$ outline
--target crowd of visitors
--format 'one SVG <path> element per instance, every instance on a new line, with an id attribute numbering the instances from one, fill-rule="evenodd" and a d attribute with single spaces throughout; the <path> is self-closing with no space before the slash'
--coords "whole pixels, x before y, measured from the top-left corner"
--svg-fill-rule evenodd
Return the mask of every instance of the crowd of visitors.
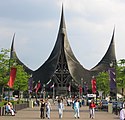
<path id="1" fill-rule="evenodd" d="M 63 112 L 65 108 L 65 105 L 70 106 L 72 107 L 70 108 L 74 110 L 74 116 L 72 116 L 76 119 L 80 119 L 80 108 L 83 104 L 84 107 L 84 101 L 83 99 L 79 99 L 78 97 L 70 99 L 68 98 L 58 97 L 56 100 L 56 105 L 55 102 L 52 104 L 57 106 L 58 113 L 59 119 L 62 119 L 63 117 Z M 50 103 L 50 99 L 42 99 L 44 98 L 40 99 L 40 101 L 36 100 L 35 102 L 37 103 L 33 105 L 38 106 L 40 106 L 40 117 L 41 119 L 45 119 L 45 118 L 49 119 L 51 118 L 51 114 L 52 106 L 51 107 L 52 100 Z M 90 118 L 94 119 L 95 117 L 95 111 L 96 109 L 95 108 L 97 107 L 97 103 L 96 105 L 93 98 L 89 104 L 88 109 L 90 116 Z M 11 102 L 7 102 L 5 105 L 5 113 L 8 114 L 10 113 L 12 116 L 15 116 L 16 112 L 15 111 L 12 103 Z M 119 119 L 121 120 L 125 120 L 125 101 L 123 101 L 122 104 L 122 106 L 119 112 Z"/>
<path id="2" fill-rule="evenodd" d="M 80 119 L 80 107 L 83 105 L 84 106 L 83 102 L 84 104 L 84 101 L 83 100 L 78 98 L 68 99 L 64 99 L 61 97 L 60 96 L 57 100 L 57 107 L 58 111 L 59 119 L 62 119 L 63 117 L 63 110 L 65 109 L 65 105 L 70 106 L 71 106 L 71 107 L 74 111 L 74 118 L 76 119 Z M 40 109 L 41 113 L 40 115 L 41 119 L 44 119 L 45 117 L 49 119 L 50 119 L 50 115 L 52 108 L 50 103 L 48 99 L 44 100 L 45 99 L 41 99 L 40 102 Z M 95 110 L 97 106 L 96 105 L 93 99 L 92 99 L 90 103 L 89 104 L 88 111 L 89 109 L 90 118 L 94 119 L 95 117 Z M 119 116 L 120 120 L 125 120 L 125 102 L 123 102 L 123 105 L 120 111 L 120 112 Z M 68 103 L 66 104 L 64 104 L 64 103 L 65 100 L 65 103 Z"/>
<path id="3" fill-rule="evenodd" d="M 63 98 L 64 97 L 59 97 L 57 100 L 57 106 L 59 118 L 60 119 L 64 118 L 63 117 L 63 111 L 65 108 L 64 100 L 65 100 L 65 103 L 67 103 L 67 106 L 71 106 L 71 107 L 74 111 L 74 118 L 78 118 L 79 120 L 80 116 L 80 111 L 79 110 L 82 104 L 82 101 L 80 99 L 76 98 L 71 100 L 71 98 L 69 102 L 68 99 L 64 99 Z M 48 99 L 41 99 L 40 102 L 40 117 L 41 119 L 45 119 L 45 117 L 49 119 L 50 119 L 50 115 L 52 108 L 50 103 Z"/>

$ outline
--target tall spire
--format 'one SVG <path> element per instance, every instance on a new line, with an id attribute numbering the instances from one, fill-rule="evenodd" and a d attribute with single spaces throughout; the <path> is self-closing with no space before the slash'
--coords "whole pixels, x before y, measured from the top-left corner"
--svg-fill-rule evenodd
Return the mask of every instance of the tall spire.
<path id="1" fill-rule="evenodd" d="M 115 28 L 115 27 L 114 27 L 112 36 L 110 44 L 107 51 L 104 56 L 101 60 L 96 66 L 91 69 L 93 71 L 103 71 L 108 69 L 110 65 L 111 61 L 112 62 L 116 63 L 115 48 L 114 40 Z"/>
<path id="2" fill-rule="evenodd" d="M 109 44 L 114 44 L 114 39 L 115 29 L 115 25 L 113 31 L 113 32 L 111 40 L 111 43 Z"/>
<path id="3" fill-rule="evenodd" d="M 14 59 L 18 64 L 23 66 L 24 69 L 27 73 L 32 74 L 32 70 L 30 69 L 20 61 L 16 54 L 16 52 L 14 48 L 14 43 L 15 37 L 15 33 L 14 33 L 12 41 L 10 55 L 10 59 Z"/>
<path id="4" fill-rule="evenodd" d="M 10 59 L 14 58 L 14 45 L 15 33 L 14 33 L 12 41 L 10 54 Z"/>
<path id="5" fill-rule="evenodd" d="M 91 76 L 88 74 L 90 74 L 88 70 L 84 69 L 82 65 L 80 63 L 76 58 L 70 46 L 68 39 L 66 30 L 66 26 L 64 17 L 63 4 L 62 6 L 61 17 L 60 24 L 59 28 L 56 42 L 54 47 L 49 57 L 43 65 L 33 72 L 33 76 L 34 80 L 40 80 L 43 85 L 44 82 L 44 84 L 48 82 L 51 78 L 56 79 L 57 79 L 58 82 L 55 82 L 58 83 L 59 83 L 60 79 L 62 84 L 63 79 L 64 80 L 63 84 L 69 82 L 69 80 L 73 79 L 75 84 L 81 84 L 81 78 L 85 79 L 85 76 Z M 64 73 L 67 72 L 67 74 Z M 66 77 L 63 77 L 64 76 Z M 59 77 L 61 78 L 58 78 Z"/>
<path id="6" fill-rule="evenodd" d="M 64 33 L 66 28 L 64 16 L 64 11 L 63 13 L 64 9 L 63 11 L 63 5 L 62 3 L 62 7 L 61 20 L 60 25 L 60 29 L 63 34 L 66 34 Z"/>

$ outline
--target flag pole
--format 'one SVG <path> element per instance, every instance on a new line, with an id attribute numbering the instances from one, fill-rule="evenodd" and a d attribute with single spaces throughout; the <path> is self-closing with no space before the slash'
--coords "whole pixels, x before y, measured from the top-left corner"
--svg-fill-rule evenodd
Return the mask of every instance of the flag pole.
<path id="1" fill-rule="evenodd" d="M 10 50 L 10 54 L 9 63 L 9 71 L 8 69 L 9 73 L 9 78 L 10 76 L 10 66 L 11 58 L 11 54 L 12 54 Z M 8 103 L 10 99 L 10 87 L 8 85 Z M 13 42 L 12 40 L 12 44 L 13 46 Z M 15 34 L 14 35 L 15 37 Z M 14 37 L 13 38 L 14 40 Z M 12 46 L 11 47 L 12 49 Z"/>
<path id="2" fill-rule="evenodd" d="M 33 88 L 33 81 L 32 74 L 31 74 L 29 79 L 28 80 L 28 87 L 29 93 L 28 91 L 29 96 L 29 100 L 31 100 L 31 95 Z"/>
<path id="3" fill-rule="evenodd" d="M 70 92 L 69 90 L 70 93 L 69 94 L 71 99 L 71 81 L 70 83 Z"/>
<path id="4" fill-rule="evenodd" d="M 35 96 L 37 101 L 38 96 L 36 91 L 36 95 Z"/>
<path id="5" fill-rule="evenodd" d="M 81 78 L 81 90 L 82 88 L 81 93 L 81 98 L 83 98 L 83 78 Z"/>
<path id="6" fill-rule="evenodd" d="M 12 43 L 10 52 L 9 63 L 9 67 L 8 65 L 9 69 L 8 72 L 9 70 L 9 78 L 10 76 L 10 69 L 11 63 L 11 59 L 13 56 L 14 44 L 15 32 L 13 36 Z M 8 101 L 9 103 L 10 95 L 10 87 L 8 85 L 8 90 L 9 88 L 8 93 Z"/>
<path id="7" fill-rule="evenodd" d="M 8 85 L 8 103 L 10 99 L 10 87 Z M 10 76 L 10 58 L 9 60 L 9 78 Z"/>
<path id="8" fill-rule="evenodd" d="M 78 85 L 79 89 L 79 99 L 81 95 L 80 92 L 80 88 L 81 88 L 80 84 Z"/>
<path id="9" fill-rule="evenodd" d="M 43 84 L 43 98 L 45 101 L 45 84 Z"/>
<path id="10" fill-rule="evenodd" d="M 113 93 L 115 93 L 115 99 L 117 103 L 117 89 L 116 75 L 116 62 L 114 61 L 113 60 L 110 64 L 109 72 L 110 80 L 110 94 Z M 116 108 L 115 114 L 118 115 L 118 113 L 117 104 L 116 104 L 115 108 Z"/>
<path id="11" fill-rule="evenodd" d="M 55 103 L 55 85 L 53 88 L 53 103 Z M 53 84 L 54 86 L 54 81 Z"/>

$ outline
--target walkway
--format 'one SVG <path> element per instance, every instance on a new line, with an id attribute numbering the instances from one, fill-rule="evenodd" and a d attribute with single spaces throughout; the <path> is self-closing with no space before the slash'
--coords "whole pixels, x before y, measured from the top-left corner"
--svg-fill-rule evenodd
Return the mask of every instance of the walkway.
<path id="1" fill-rule="evenodd" d="M 4 116 L 0 116 L 0 120 L 40 120 L 40 113 L 39 109 L 40 109 L 39 107 L 35 107 L 33 108 L 29 108 L 21 110 L 17 112 L 16 116 L 9 116 L 11 115 Z M 115 115 L 110 113 L 100 111 L 96 111 L 96 118 L 93 120 L 119 120 L 118 116 Z M 66 105 L 64 112 L 64 114 L 62 119 L 65 120 L 73 120 L 73 119 L 75 120 L 74 116 L 74 112 L 72 108 L 67 106 Z M 88 107 L 86 106 L 82 107 L 80 109 L 80 120 L 90 120 L 89 115 Z M 58 117 L 58 115 L 57 106 L 53 105 L 52 104 L 51 118 L 49 119 L 54 120 L 60 119 Z"/>

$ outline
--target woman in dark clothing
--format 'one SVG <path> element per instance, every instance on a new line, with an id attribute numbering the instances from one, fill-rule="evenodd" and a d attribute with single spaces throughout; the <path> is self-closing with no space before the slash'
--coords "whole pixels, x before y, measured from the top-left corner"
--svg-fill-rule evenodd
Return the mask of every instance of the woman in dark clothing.
<path id="1" fill-rule="evenodd" d="M 40 114 L 41 119 L 44 119 L 45 118 L 44 114 L 45 108 L 45 103 L 43 99 L 41 101 L 41 106 L 40 110 L 41 112 L 41 116 Z"/>

